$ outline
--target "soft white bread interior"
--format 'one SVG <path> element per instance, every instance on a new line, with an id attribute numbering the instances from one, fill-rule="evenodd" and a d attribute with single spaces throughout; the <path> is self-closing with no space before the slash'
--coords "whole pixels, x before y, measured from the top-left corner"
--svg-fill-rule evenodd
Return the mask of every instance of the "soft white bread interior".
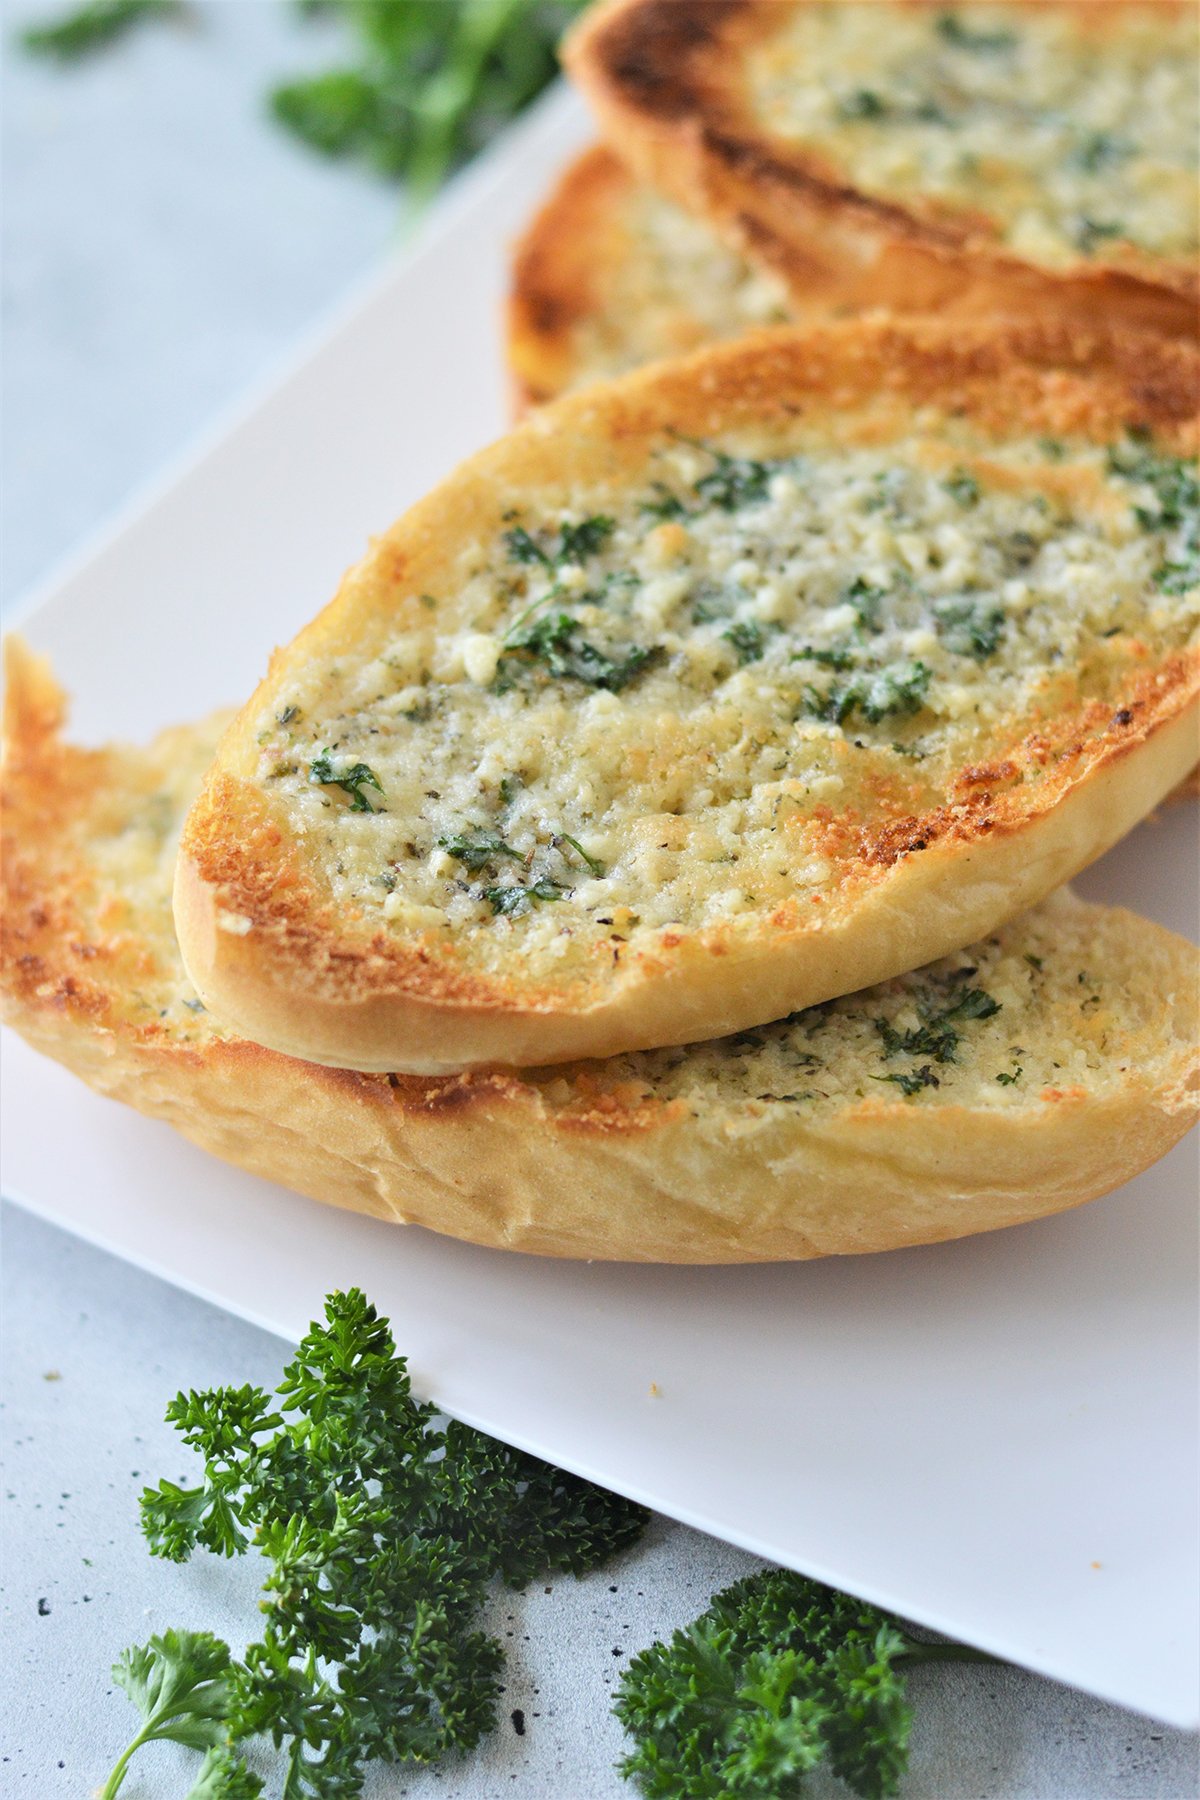
<path id="1" fill-rule="evenodd" d="M 1124 911 L 1085 905 L 1063 892 L 982 942 L 933 966 L 735 1039 L 567 1067 L 434 1078 L 353 1074 L 301 1063 L 238 1038 L 206 1012 L 183 971 L 172 929 L 170 891 L 175 834 L 217 739 L 221 720 L 166 732 L 147 748 L 77 749 L 63 738 L 64 701 L 46 666 L 16 642 L 10 649 L 2 791 L 5 837 L 0 982 L 6 1019 L 31 1043 L 104 1092 L 172 1125 L 217 1156 L 323 1201 L 489 1245 L 559 1256 L 698 1263 L 810 1258 L 935 1241 L 1033 1219 L 1105 1193 L 1163 1154 L 1195 1116 L 1199 1078 L 1197 952 L 1178 937 Z"/>
<path id="2" fill-rule="evenodd" d="M 182 836 L 175 913 L 184 960 L 205 1004 L 254 1041 L 333 1066 L 434 1073 L 496 1062 L 522 1067 L 721 1035 L 906 970 L 984 934 L 1071 876 L 1149 811 L 1196 762 L 1200 545 L 1195 346 L 1126 334 L 859 322 L 761 334 L 566 397 L 472 460 L 377 540 L 328 608 L 284 651 L 226 736 Z"/>

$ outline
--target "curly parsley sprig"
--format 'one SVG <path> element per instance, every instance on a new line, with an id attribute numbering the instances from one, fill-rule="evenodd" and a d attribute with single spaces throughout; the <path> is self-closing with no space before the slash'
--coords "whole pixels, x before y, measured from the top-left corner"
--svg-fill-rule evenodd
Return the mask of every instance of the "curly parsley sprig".
<path id="1" fill-rule="evenodd" d="M 165 1480 L 142 1493 L 142 1523 L 153 1554 L 182 1563 L 200 1546 L 223 1556 L 241 1555 L 252 1542 L 267 1558 L 262 1636 L 237 1663 L 224 1643 L 206 1633 L 169 1632 L 125 1653 L 113 1672 L 146 1721 L 109 1778 L 103 1800 L 115 1797 L 136 1749 L 165 1738 L 208 1752 L 190 1800 L 252 1800 L 262 1786 L 237 1753 L 243 1741 L 266 1734 L 285 1756 L 284 1800 L 348 1800 L 360 1792 L 367 1764 L 434 1760 L 473 1747 L 493 1725 L 503 1663 L 502 1645 L 477 1628 L 481 1607 L 495 1580 L 519 1588 L 541 1570 L 582 1574 L 637 1538 L 646 1519 L 643 1509 L 457 1423 L 437 1428 L 433 1406 L 417 1400 L 387 1324 L 357 1289 L 327 1298 L 324 1323 L 312 1325 L 273 1393 L 248 1386 L 177 1395 L 166 1415 L 203 1459 L 203 1475 L 193 1487 Z"/>
<path id="2" fill-rule="evenodd" d="M 786 1570 L 771 1570 L 737 1583 L 716 1595 L 707 1611 L 691 1625 L 635 1657 L 621 1679 L 613 1710 L 635 1743 L 618 1767 L 652 1800 L 719 1800 L 734 1793 L 744 1800 L 792 1800 L 803 1793 L 805 1775 L 823 1761 L 863 1800 L 883 1800 L 896 1793 L 907 1764 L 912 1714 L 905 1695 L 904 1668 L 932 1660 L 996 1660 L 964 1645 L 924 1643 L 909 1636 L 901 1621 L 849 1596 Z"/>

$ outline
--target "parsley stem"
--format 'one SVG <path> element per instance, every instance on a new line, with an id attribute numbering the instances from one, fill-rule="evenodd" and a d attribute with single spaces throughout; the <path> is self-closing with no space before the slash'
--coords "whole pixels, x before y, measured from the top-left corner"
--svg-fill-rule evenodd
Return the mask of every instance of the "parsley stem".
<path id="1" fill-rule="evenodd" d="M 546 593 L 526 607 L 513 622 L 506 632 L 502 641 L 507 646 L 511 646 L 515 635 L 529 619 L 550 601 L 563 601 L 565 597 L 561 585 L 556 583 Z"/>
<path id="2" fill-rule="evenodd" d="M 145 1742 L 149 1741 L 150 1731 L 148 1727 L 137 1734 L 115 1764 L 104 1787 L 100 1791 L 99 1800 L 114 1800 L 122 1784 L 130 1762 L 134 1754 Z"/>
<path id="3" fill-rule="evenodd" d="M 426 82 L 414 109 L 422 129 L 409 170 L 409 193 L 418 206 L 428 199 L 444 179 L 452 157 L 454 136 L 463 113 L 468 110 L 490 54 L 507 32 L 514 18 L 525 9 L 526 0 L 467 0 L 461 8 L 452 52 L 441 69 Z"/>

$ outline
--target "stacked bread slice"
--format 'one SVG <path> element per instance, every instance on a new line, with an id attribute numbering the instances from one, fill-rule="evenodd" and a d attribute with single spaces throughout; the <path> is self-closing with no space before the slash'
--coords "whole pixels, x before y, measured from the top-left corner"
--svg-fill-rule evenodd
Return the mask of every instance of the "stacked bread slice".
<path id="1" fill-rule="evenodd" d="M 1136 237 L 1095 234 L 1087 268 L 1062 246 L 1064 207 L 1084 204 L 1021 149 L 994 218 L 963 223 L 970 172 L 933 181 L 927 126 L 898 111 L 939 105 L 973 158 L 1017 87 L 1046 110 L 1091 71 L 1090 134 L 1116 136 L 1122 58 L 1158 90 L 1169 128 L 1116 158 L 1130 195 L 1161 174 L 1174 142 L 1167 67 L 1187 9 L 1031 5 L 869 7 L 896 30 L 863 37 L 853 7 L 621 0 L 585 20 L 570 59 L 632 166 L 599 148 L 566 173 L 517 252 L 509 354 L 521 398 L 543 405 L 385 532 L 231 721 L 181 728 L 144 750 L 80 751 L 62 739 L 64 703 L 47 668 L 16 646 L 6 707 L 3 993 L 16 1028 L 100 1088 L 170 1122 L 218 1154 L 327 1201 L 481 1242 L 553 1255 L 692 1262 L 801 1258 L 935 1241 L 1037 1217 L 1106 1192 L 1169 1148 L 1198 1110 L 1200 989 L 1194 948 L 1129 913 L 1081 904 L 1060 885 L 1145 817 L 1197 760 L 1200 352 L 1180 323 L 1188 272 L 1166 201 Z M 961 318 L 896 317 L 894 272 L 935 266 Z M 856 128 L 886 118 L 905 127 L 886 205 Z M 816 147 L 824 115 L 804 86 L 870 96 Z"/>
<path id="2" fill-rule="evenodd" d="M 588 11 L 567 46 L 567 63 L 629 171 L 636 197 L 601 181 L 585 158 L 574 179 L 591 190 L 581 210 L 564 194 L 533 227 L 528 297 L 545 299 L 544 261 L 557 304 L 531 316 L 518 303 L 517 326 L 527 361 L 543 336 L 548 354 L 576 319 L 600 328 L 580 335 L 577 377 L 589 375 L 628 279 L 611 280 L 612 243 L 630 226 L 651 249 L 639 257 L 661 297 L 674 287 L 728 296 L 724 317 L 767 303 L 760 284 L 769 275 L 794 314 L 879 308 L 966 318 L 1018 312 L 1195 337 L 1200 324 L 1196 183 L 1196 99 L 1200 17 L 1187 0 L 1023 0 L 955 6 L 932 0 L 608 0 Z M 759 276 L 759 290 L 720 269 L 721 243 Z M 582 282 L 565 278 L 571 263 L 586 273 Z M 705 271 L 701 233 L 711 246 Z"/>

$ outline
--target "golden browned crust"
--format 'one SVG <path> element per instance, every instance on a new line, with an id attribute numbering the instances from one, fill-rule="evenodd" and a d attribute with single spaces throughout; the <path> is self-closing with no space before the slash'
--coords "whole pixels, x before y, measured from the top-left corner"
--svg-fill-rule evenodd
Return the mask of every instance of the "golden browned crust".
<path id="1" fill-rule="evenodd" d="M 758 274 L 714 233 L 670 203 L 644 189 L 612 150 L 599 144 L 583 152 L 561 174 L 514 248 L 506 316 L 506 353 L 517 411 L 548 401 L 591 380 L 610 378 L 651 361 L 688 353 L 707 343 L 787 320 L 793 314 L 781 283 Z"/>
<path id="2" fill-rule="evenodd" d="M 599 282 L 606 265 L 628 253 L 617 209 L 633 180 L 622 163 L 606 146 L 592 146 L 567 167 L 514 247 L 506 319 L 506 349 L 517 408 L 543 403 L 574 386 L 574 344 L 579 323 L 600 303 Z"/>
<path id="3" fill-rule="evenodd" d="M 1192 948 L 1144 920 L 1060 898 L 1064 922 L 1101 921 L 1127 945 L 1134 981 L 1164 997 L 1156 1044 L 1147 1044 L 1116 1091 L 1048 1090 L 1003 1113 L 966 1105 L 922 1111 L 885 1097 L 851 1103 L 817 1125 L 791 1110 L 681 1104 L 620 1086 L 597 1064 L 526 1077 L 504 1069 L 436 1079 L 356 1074 L 304 1064 L 229 1035 L 178 1006 L 144 1007 L 144 990 L 188 992 L 170 938 L 165 898 L 128 893 L 104 866 L 104 846 L 130 822 L 109 795 L 153 788 L 183 733 L 146 751 L 77 749 L 62 740 L 63 701 L 45 666 L 16 646 L 10 662 L 2 785 L 5 839 L 0 927 L 0 988 L 7 1020 L 31 1043 L 101 1091 L 171 1125 L 223 1159 L 327 1203 L 492 1246 L 556 1256 L 703 1263 L 797 1259 L 926 1243 L 1030 1220 L 1105 1193 L 1164 1153 L 1195 1116 L 1200 1062 L 1190 1042 L 1196 975 Z"/>
<path id="4" fill-rule="evenodd" d="M 836 871 L 819 905 L 779 907 L 750 930 L 720 926 L 597 954 L 588 976 L 566 987 L 519 964 L 499 974 L 481 970 L 446 934 L 386 932 L 357 921 L 320 892 L 299 848 L 257 781 L 256 721 L 272 704 L 289 669 L 400 627 L 423 591 L 437 591 L 446 546 L 496 531 L 515 495 L 535 492 L 548 507 L 583 493 L 599 499 L 670 434 L 707 438 L 746 426 L 783 437 L 798 412 L 814 417 L 867 401 L 906 419 L 916 405 L 949 404 L 994 433 L 1082 435 L 1103 443 L 1138 425 L 1180 451 L 1196 446 L 1197 351 L 1180 342 L 1033 323 L 1003 328 L 865 322 L 763 334 L 560 401 L 469 462 L 381 538 L 329 607 L 283 652 L 228 736 L 182 836 L 175 916 L 186 965 L 203 999 L 242 1034 L 292 1054 L 342 1067 L 436 1073 L 498 1061 L 521 1067 L 717 1036 L 913 968 L 982 935 L 1068 879 L 1147 814 L 1196 763 L 1199 657 L 1187 652 L 1145 667 L 1117 707 L 1082 702 L 1011 747 L 1018 778 L 1001 787 L 964 782 L 935 809 L 913 815 L 900 802 L 873 816 L 844 812 L 825 828 Z"/>
<path id="5" fill-rule="evenodd" d="M 1195 266 L 1126 248 L 1119 266 L 1080 259 L 1059 270 L 1036 265 L 1004 249 L 991 222 L 981 214 L 875 197 L 854 186 L 834 163 L 768 134 L 754 119 L 743 79 L 745 49 L 778 27 L 785 0 L 607 0 L 587 13 L 563 47 L 566 66 L 593 106 L 605 134 L 639 175 L 709 222 L 743 252 L 775 269 L 787 282 L 798 311 L 873 308 L 961 317 L 1037 314 L 1084 326 L 1105 322 L 1192 338 L 1200 334 L 1200 277 Z M 1087 0 L 1025 0 L 1094 17 L 1098 30 L 1118 21 L 1119 0 L 1089 10 Z M 891 0 L 892 5 L 934 5 L 941 0 Z M 886 6 L 880 5 L 880 31 L 887 31 Z"/>

